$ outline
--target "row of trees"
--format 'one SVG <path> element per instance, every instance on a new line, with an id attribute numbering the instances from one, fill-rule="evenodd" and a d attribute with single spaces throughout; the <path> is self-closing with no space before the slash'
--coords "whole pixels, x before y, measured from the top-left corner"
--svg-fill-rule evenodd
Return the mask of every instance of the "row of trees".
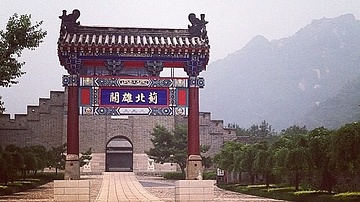
<path id="1" fill-rule="evenodd" d="M 228 124 L 228 128 L 235 129 L 237 137 L 238 136 L 246 136 L 264 138 L 270 138 L 274 135 L 276 135 L 276 133 L 274 129 L 272 129 L 272 126 L 264 120 L 260 125 L 254 124 L 247 129 L 243 128 L 241 128 L 238 124 L 234 123 Z"/>
<path id="2" fill-rule="evenodd" d="M 270 141 L 265 141 L 252 144 L 245 144 L 237 142 L 227 142 L 223 147 L 219 154 L 214 157 L 215 164 L 220 168 L 229 172 L 246 173 L 250 176 L 250 183 L 254 184 L 257 177 L 262 176 L 267 186 L 271 183 L 285 183 L 293 185 L 297 191 L 301 185 L 318 190 L 335 191 L 360 191 L 360 185 L 360 123 L 347 124 L 337 130 L 332 131 L 322 127 L 308 131 L 305 127 L 301 127 L 294 125 L 282 131 L 279 135 L 273 136 Z"/>
<path id="3" fill-rule="evenodd" d="M 19 147 L 15 145 L 11 144 L 12 145 L 7 145 L 3 150 L 0 146 L 0 182 L 6 184 L 15 180 L 19 178 L 24 178 L 30 173 L 36 175 L 37 172 L 45 169 L 43 168 L 55 168 L 57 174 L 58 170 L 62 170 L 65 168 L 66 154 L 66 144 L 61 145 L 57 147 L 53 147 L 48 151 L 44 146 L 40 145 L 25 147 Z M 91 147 L 89 150 L 83 153 L 80 158 L 80 166 L 84 166 L 86 162 L 85 159 L 91 160 Z"/>

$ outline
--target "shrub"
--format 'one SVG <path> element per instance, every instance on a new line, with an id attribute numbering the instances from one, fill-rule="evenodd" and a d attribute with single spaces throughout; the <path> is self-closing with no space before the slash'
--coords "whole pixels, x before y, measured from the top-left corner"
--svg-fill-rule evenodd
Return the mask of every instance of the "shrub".
<path id="1" fill-rule="evenodd" d="M 163 176 L 165 179 L 178 180 L 184 180 L 185 178 L 185 174 L 184 174 L 180 172 L 168 172 L 163 174 L 165 175 Z"/>
<path id="2" fill-rule="evenodd" d="M 4 186 L 0 186 L 0 196 L 5 195 L 9 195 L 14 193 L 15 191 L 15 189 L 10 188 L 12 187 Z"/>
<path id="3" fill-rule="evenodd" d="M 292 192 L 296 189 L 293 187 L 278 187 L 276 188 L 272 188 L 268 189 L 268 192 Z"/>
<path id="4" fill-rule="evenodd" d="M 302 191 L 298 191 L 294 192 L 294 195 L 297 196 L 301 196 L 308 195 L 306 196 L 311 195 L 320 195 L 328 193 L 326 191 L 316 190 L 304 190 Z"/>
<path id="5" fill-rule="evenodd" d="M 11 183 L 10 184 L 9 182 L 7 186 L 0 186 L 0 196 L 12 194 L 16 192 L 23 191 L 34 188 L 46 183 L 54 180 L 55 179 L 64 179 L 64 173 L 54 174 L 56 173 L 39 173 L 39 174 L 35 176 L 35 175 L 31 177 L 33 178 L 28 178 L 25 180 L 17 180 Z"/>
<path id="6" fill-rule="evenodd" d="M 360 192 L 346 192 L 344 193 L 340 193 L 333 196 L 335 199 L 343 201 L 360 201 Z"/>
<path id="7" fill-rule="evenodd" d="M 209 172 L 204 172 L 203 175 L 203 179 L 206 180 L 216 180 L 217 173 L 214 171 L 207 171 Z"/>

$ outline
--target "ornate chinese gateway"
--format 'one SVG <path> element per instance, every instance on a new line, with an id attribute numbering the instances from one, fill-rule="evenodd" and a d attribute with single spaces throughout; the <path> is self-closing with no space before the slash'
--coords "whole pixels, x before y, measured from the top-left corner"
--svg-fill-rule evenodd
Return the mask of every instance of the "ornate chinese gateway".
<path id="1" fill-rule="evenodd" d="M 188 179 L 194 179 L 198 174 L 201 164 L 199 144 L 199 88 L 204 87 L 204 79 L 198 77 L 200 72 L 206 69 L 209 59 L 209 51 L 210 47 L 206 29 L 207 22 L 203 13 L 198 19 L 195 14 L 189 14 L 190 24 L 187 29 L 130 28 L 82 26 L 78 20 L 80 14 L 80 10 L 74 10 L 70 15 L 65 10 L 60 18 L 61 22 L 60 35 L 58 41 L 58 56 L 61 64 L 70 75 L 64 75 L 62 81 L 68 92 L 67 138 L 68 150 L 66 174 L 65 179 L 74 179 L 79 178 L 78 166 L 79 144 L 79 115 L 109 115 L 113 116 L 128 115 L 173 116 L 188 116 Z M 160 77 L 161 72 L 166 68 L 183 68 L 189 77 Z"/>

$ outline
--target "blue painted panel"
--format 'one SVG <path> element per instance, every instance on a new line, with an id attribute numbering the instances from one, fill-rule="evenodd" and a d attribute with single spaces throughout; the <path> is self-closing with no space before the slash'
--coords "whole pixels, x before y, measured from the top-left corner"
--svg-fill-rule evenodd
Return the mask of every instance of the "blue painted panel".
<path id="1" fill-rule="evenodd" d="M 169 96 L 168 89 L 161 89 L 157 88 L 149 89 L 150 88 L 143 89 L 135 88 L 137 89 L 131 88 L 105 88 L 100 90 L 101 99 L 100 106 L 111 106 L 134 107 L 143 107 L 168 106 Z"/>

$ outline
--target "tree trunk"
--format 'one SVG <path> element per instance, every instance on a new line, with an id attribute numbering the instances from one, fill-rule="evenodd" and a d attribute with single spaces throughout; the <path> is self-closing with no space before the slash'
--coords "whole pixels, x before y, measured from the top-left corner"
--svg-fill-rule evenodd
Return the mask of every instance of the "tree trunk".
<path id="1" fill-rule="evenodd" d="M 186 164 L 180 164 L 178 163 L 180 167 L 181 171 L 181 172 L 185 177 L 186 175 L 185 170 L 186 168 Z"/>
<path id="2" fill-rule="evenodd" d="M 255 175 L 254 174 L 250 174 L 251 185 L 252 184 L 253 185 L 255 181 Z"/>
<path id="3" fill-rule="evenodd" d="M 330 172 L 326 169 L 325 171 L 324 169 L 323 176 L 323 180 L 322 178 L 323 183 L 323 187 L 326 191 L 327 189 L 327 191 L 330 195 L 332 191 L 333 180 L 333 176 L 332 178 L 331 172 Z"/>
<path id="4" fill-rule="evenodd" d="M 295 173 L 295 181 L 294 179 L 295 183 L 295 191 L 298 191 L 299 189 L 299 180 L 300 182 L 299 177 L 299 173 L 297 170 Z"/>

